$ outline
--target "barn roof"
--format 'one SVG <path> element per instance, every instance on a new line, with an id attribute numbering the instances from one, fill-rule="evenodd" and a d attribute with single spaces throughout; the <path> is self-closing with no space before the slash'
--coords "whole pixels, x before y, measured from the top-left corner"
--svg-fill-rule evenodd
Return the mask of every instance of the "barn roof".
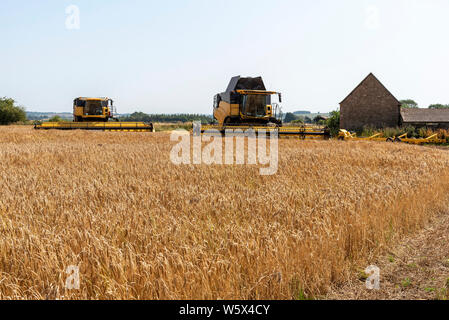
<path id="1" fill-rule="evenodd" d="M 401 108 L 401 116 L 404 123 L 449 123 L 449 109 L 433 109 L 411 108 Z"/>
<path id="2" fill-rule="evenodd" d="M 340 104 L 344 103 L 347 99 L 355 93 L 364 83 L 373 78 L 376 81 L 385 89 L 388 94 L 389 94 L 397 101 L 398 105 L 402 105 L 401 104 L 398 99 L 396 99 L 392 93 L 387 89 L 373 73 L 370 73 L 356 88 L 352 91 L 351 92 Z"/>

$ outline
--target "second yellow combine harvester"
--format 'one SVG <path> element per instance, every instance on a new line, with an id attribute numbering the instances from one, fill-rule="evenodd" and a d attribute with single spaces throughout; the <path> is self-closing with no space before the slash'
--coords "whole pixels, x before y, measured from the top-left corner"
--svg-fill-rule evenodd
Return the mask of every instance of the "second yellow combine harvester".
<path id="1" fill-rule="evenodd" d="M 281 93 L 273 91 L 267 91 L 261 77 L 253 78 L 245 78 L 238 76 L 232 78 L 225 92 L 216 95 L 214 98 L 213 114 L 217 124 L 205 126 L 202 126 L 202 133 L 213 130 L 217 130 L 223 133 L 227 130 L 245 130 L 252 129 L 256 132 L 268 132 L 276 130 L 280 136 L 292 136 L 304 139 L 312 138 L 315 139 L 326 139 L 330 137 L 330 133 L 327 128 L 318 126 L 283 126 L 282 121 L 282 112 L 279 104 L 283 101 Z M 273 102 L 277 97 L 280 103 Z"/>
<path id="2" fill-rule="evenodd" d="M 48 130 L 52 129 L 59 130 L 86 130 L 109 131 L 147 132 L 154 132 L 154 128 L 152 123 L 136 122 L 119 122 L 115 117 L 115 110 L 113 100 L 108 98 L 89 98 L 81 97 L 75 99 L 73 105 L 73 122 L 46 122 L 35 125 L 35 129 Z"/>

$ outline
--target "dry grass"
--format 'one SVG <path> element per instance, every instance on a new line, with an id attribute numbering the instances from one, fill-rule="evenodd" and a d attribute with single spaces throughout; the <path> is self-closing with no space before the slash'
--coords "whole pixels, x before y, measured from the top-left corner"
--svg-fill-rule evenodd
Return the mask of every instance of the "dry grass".
<path id="1" fill-rule="evenodd" d="M 280 145 L 280 161 L 278 175 L 268 177 L 260 176 L 258 168 L 251 166 L 173 166 L 168 157 L 172 145 L 166 133 L 36 132 L 28 127 L 0 128 L 0 298 L 145 299 L 292 299 L 324 295 L 331 285 L 342 284 L 355 267 L 368 264 L 372 258 L 398 240 L 422 227 L 441 210 L 447 209 L 449 180 L 449 151 L 397 144 L 355 142 L 281 140 Z M 81 276 L 81 290 L 64 290 L 66 267 L 79 264 Z"/>
<path id="2" fill-rule="evenodd" d="M 446 211 L 439 215 L 421 231 L 411 235 L 390 249 L 387 254 L 380 257 L 374 264 L 380 268 L 380 290 L 366 290 L 366 275 L 361 278 L 362 269 L 355 273 L 344 286 L 330 291 L 326 298 L 331 299 L 372 300 L 419 300 L 423 299 L 432 300 L 438 299 L 449 300 L 449 216 Z"/>

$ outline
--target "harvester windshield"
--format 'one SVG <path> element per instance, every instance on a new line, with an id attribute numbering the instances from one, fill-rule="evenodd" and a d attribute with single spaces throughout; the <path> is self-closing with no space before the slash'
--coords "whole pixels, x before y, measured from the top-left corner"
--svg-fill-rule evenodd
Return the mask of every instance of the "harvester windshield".
<path id="1" fill-rule="evenodd" d="M 97 100 L 89 100 L 91 101 L 86 101 L 86 104 L 84 108 L 84 113 L 90 115 L 102 115 L 103 113 L 103 101 Z M 107 101 L 105 106 L 106 108 L 107 106 Z"/>
<path id="2" fill-rule="evenodd" d="M 242 98 L 241 110 L 244 115 L 255 117 L 265 117 L 267 114 L 267 105 L 270 105 L 271 101 L 271 96 L 267 95 L 243 95 Z"/>

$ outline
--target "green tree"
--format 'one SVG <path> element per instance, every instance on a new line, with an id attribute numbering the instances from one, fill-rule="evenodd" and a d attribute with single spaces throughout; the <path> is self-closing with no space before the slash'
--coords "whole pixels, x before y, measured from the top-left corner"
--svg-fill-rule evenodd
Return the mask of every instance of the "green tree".
<path id="1" fill-rule="evenodd" d="M 312 119 L 310 117 L 306 116 L 304 118 L 304 123 L 309 124 L 313 123 Z"/>
<path id="2" fill-rule="evenodd" d="M 4 97 L 5 98 L 0 98 L 0 125 L 8 125 L 13 123 L 22 121 L 26 121 L 26 115 L 25 110 L 21 107 L 15 105 L 15 101 L 13 99 Z"/>
<path id="3" fill-rule="evenodd" d="M 338 136 L 340 128 L 340 111 L 336 110 L 338 111 L 333 111 L 330 113 L 330 117 L 328 118 L 326 122 L 327 126 L 330 130 L 332 136 Z"/>
<path id="4" fill-rule="evenodd" d="M 291 123 L 291 122 L 296 120 L 298 119 L 293 113 L 287 112 L 289 113 L 286 113 L 284 120 L 285 123 Z"/>
<path id="5" fill-rule="evenodd" d="M 56 115 L 52 117 L 49 119 L 49 122 L 62 122 L 63 120 L 60 116 Z"/>
<path id="6" fill-rule="evenodd" d="M 320 125 L 325 125 L 327 120 L 327 119 L 322 116 L 318 115 L 319 116 L 316 116 L 313 120 L 314 123 Z"/>
<path id="7" fill-rule="evenodd" d="M 204 124 L 213 121 L 212 117 L 207 115 L 193 114 L 151 114 L 151 115 L 141 112 L 135 112 L 130 115 L 125 117 L 121 117 L 120 120 L 123 121 L 133 122 L 138 121 L 158 123 L 170 123 L 181 122 L 183 123 L 195 121 L 200 121 Z"/>
<path id="8" fill-rule="evenodd" d="M 303 124 L 304 122 L 302 118 L 298 118 L 298 119 L 291 122 L 293 124 Z"/>
<path id="9" fill-rule="evenodd" d="M 447 105 L 439 104 L 433 104 L 429 106 L 429 109 L 449 109 L 449 105 L 445 104 Z"/>
<path id="10" fill-rule="evenodd" d="M 418 105 L 414 100 L 410 99 L 405 99 L 407 100 L 402 100 L 400 101 L 401 105 L 401 107 L 406 108 L 418 108 Z"/>

